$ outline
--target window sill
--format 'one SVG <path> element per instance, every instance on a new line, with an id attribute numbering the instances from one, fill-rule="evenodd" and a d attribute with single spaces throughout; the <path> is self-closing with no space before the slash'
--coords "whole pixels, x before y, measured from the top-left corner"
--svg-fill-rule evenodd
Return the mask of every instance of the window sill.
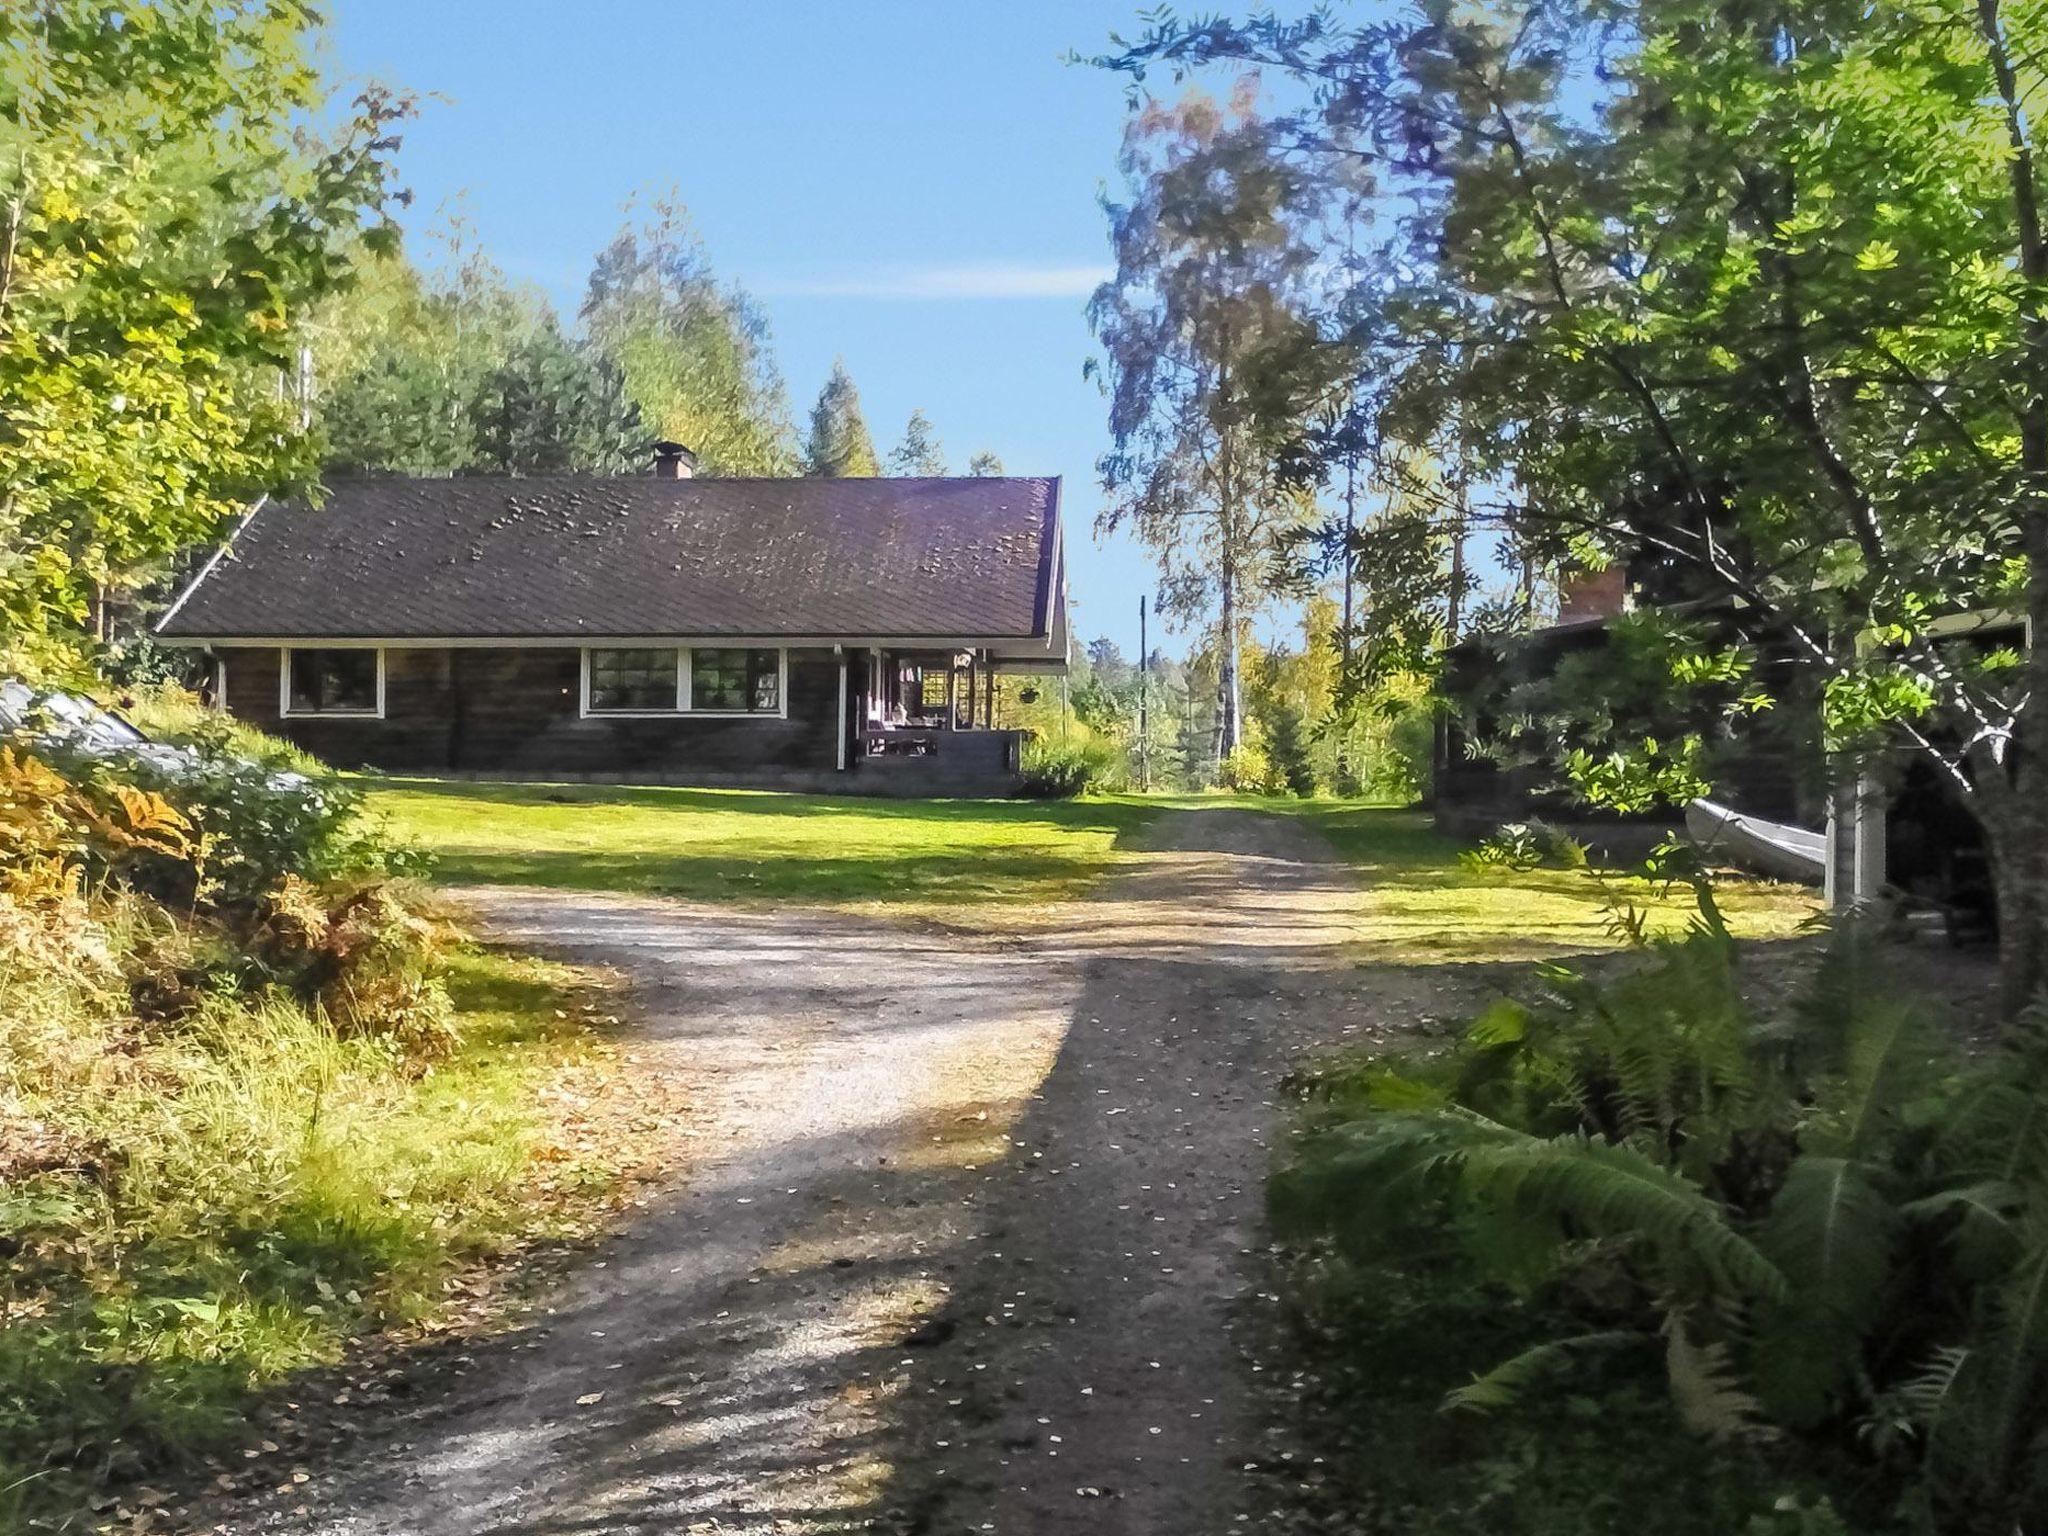
<path id="1" fill-rule="evenodd" d="M 751 719 L 769 721 L 787 719 L 786 711 L 709 710 L 645 710 L 639 711 L 611 710 L 591 708 L 583 711 L 581 717 L 587 719 L 649 719 L 672 720 L 707 719 Z"/>

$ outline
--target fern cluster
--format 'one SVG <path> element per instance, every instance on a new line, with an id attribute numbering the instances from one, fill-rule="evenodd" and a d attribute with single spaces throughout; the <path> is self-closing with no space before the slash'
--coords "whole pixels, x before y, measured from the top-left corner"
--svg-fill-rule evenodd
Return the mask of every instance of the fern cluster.
<path id="1" fill-rule="evenodd" d="M 1885 975 L 1861 932 L 1842 931 L 1803 996 L 1775 1014 L 1753 1007 L 1738 984 L 1739 951 L 1708 901 L 1686 936 L 1646 946 L 1642 963 L 1603 983 L 1552 967 L 1533 1001 L 1501 1001 L 1472 1022 L 1454 1051 L 1341 1079 L 1278 1188 L 1283 1214 L 1373 1258 L 1449 1251 L 1480 1275 L 1562 1303 L 1585 1326 L 1519 1353 L 1452 1394 L 1450 1408 L 1485 1412 L 1593 1356 L 1632 1352 L 1662 1371 L 1680 1417 L 1698 1433 L 1726 1442 L 1811 1441 L 1866 1459 L 1889 1512 L 1908 1530 L 2048 1531 L 2048 1013 L 2028 1021 L 1992 1060 L 1967 1063 Z"/>

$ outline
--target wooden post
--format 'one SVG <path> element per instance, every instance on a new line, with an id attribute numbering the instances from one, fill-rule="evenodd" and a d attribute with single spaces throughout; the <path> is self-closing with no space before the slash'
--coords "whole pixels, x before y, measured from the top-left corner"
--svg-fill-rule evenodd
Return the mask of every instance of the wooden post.
<path id="1" fill-rule="evenodd" d="M 836 770 L 844 773 L 848 766 L 849 740 L 849 671 L 850 663 L 843 646 L 835 645 L 834 650 L 838 657 L 838 677 Z"/>

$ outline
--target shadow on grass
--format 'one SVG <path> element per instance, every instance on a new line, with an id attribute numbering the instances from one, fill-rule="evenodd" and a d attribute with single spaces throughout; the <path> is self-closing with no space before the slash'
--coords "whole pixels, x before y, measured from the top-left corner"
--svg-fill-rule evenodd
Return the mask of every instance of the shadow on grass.
<path id="1" fill-rule="evenodd" d="M 748 898 L 792 902 L 978 903 L 1054 899 L 1078 893 L 1158 813 L 1155 806 L 1120 799 L 1056 802 L 878 799 L 642 786 L 371 779 L 372 805 L 434 857 L 437 878 L 452 883 L 530 885 L 719 899 Z"/>
<path id="2" fill-rule="evenodd" d="M 792 818 L 857 815 L 862 818 L 927 824 L 1048 825 L 1068 830 L 1108 832 L 1121 839 L 1141 828 L 1155 816 L 1157 807 L 1134 799 L 1114 798 L 1065 800 L 899 799 L 851 795 L 813 795 L 775 791 L 602 784 L 418 779 L 363 775 L 358 782 L 371 791 L 385 790 L 478 806 L 525 807 L 580 806 Z"/>
<path id="3" fill-rule="evenodd" d="M 567 889 L 629 892 L 695 898 L 755 897 L 768 900 L 914 902 L 945 898 L 979 902 L 1043 899 L 1073 892 L 1098 873 L 1096 860 L 1081 854 L 1066 856 L 1021 850 L 974 848 L 955 854 L 817 858 L 795 851 L 780 857 L 748 858 L 674 854 L 653 850 L 640 854 L 493 852 L 457 848 L 436 855 L 436 878 L 455 884 L 536 885 Z"/>

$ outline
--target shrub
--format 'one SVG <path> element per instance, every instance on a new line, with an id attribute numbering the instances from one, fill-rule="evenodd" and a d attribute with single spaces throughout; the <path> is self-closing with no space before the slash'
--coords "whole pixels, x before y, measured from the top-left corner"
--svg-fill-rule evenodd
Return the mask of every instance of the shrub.
<path id="1" fill-rule="evenodd" d="M 1114 765 L 1111 751 L 1096 741 L 1054 741 L 1038 738 L 1026 743 L 1022 756 L 1023 784 L 1020 793 L 1029 798 L 1071 798 L 1092 789 L 1103 787 Z"/>
<path id="2" fill-rule="evenodd" d="M 1223 759 L 1219 766 L 1218 780 L 1221 787 L 1240 793 L 1273 796 L 1286 793 L 1286 776 L 1272 758 L 1260 733 L 1248 730 L 1245 739 Z"/>
<path id="3" fill-rule="evenodd" d="M 322 1012 L 342 1036 L 372 1035 L 391 1040 L 409 1059 L 444 1053 L 455 1041 L 447 993 L 433 970 L 450 942 L 449 932 L 404 904 L 388 884 L 374 884 L 336 895 L 289 875 L 267 899 L 253 949 L 268 963 L 277 968 L 296 994 Z"/>
<path id="4" fill-rule="evenodd" d="M 1430 1062 L 1375 1062 L 1329 1080 L 1320 1119 L 1277 1189 L 1284 1212 L 1354 1254 L 1453 1253 L 1462 1269 L 1575 1322 L 1458 1388 L 1450 1406 L 1485 1414 L 1550 1378 L 1617 1356 L 1660 1372 L 1680 1419 L 1699 1434 L 1734 1443 L 1793 1439 L 1820 1455 L 1863 1459 L 1886 1494 L 1875 1511 L 1919 1530 L 2039 1530 L 2048 1519 L 2048 1269 L 2048 1016 L 2033 1018 L 1992 1061 L 1966 1065 L 1882 976 L 1861 933 L 1843 932 L 1807 994 L 1781 1016 L 1757 1013 L 1737 985 L 1737 952 L 1708 899 L 1688 936 L 1649 945 L 1640 965 L 1606 984 L 1554 967 L 1533 1002 L 1501 1002 L 1474 1020 L 1456 1049 Z"/>
<path id="5" fill-rule="evenodd" d="M 124 687 L 111 698 L 113 709 L 154 741 L 196 749 L 207 755 L 234 755 L 280 772 L 295 772 L 314 779 L 329 772 L 320 760 L 291 743 L 203 703 L 198 695 L 172 681 Z"/>
<path id="6" fill-rule="evenodd" d="M 172 903 L 254 903 L 290 875 L 318 882 L 359 879 L 413 871 L 418 856 L 392 845 L 364 813 L 360 790 L 286 744 L 195 706 L 181 718 L 166 690 L 158 690 L 152 709 L 180 722 L 156 744 L 108 750 L 74 731 L 46 730 L 19 735 L 12 747 L 14 757 L 64 781 L 74 802 L 65 816 L 119 821 L 149 807 L 175 816 L 181 839 L 172 847 L 135 839 L 104 863 L 114 872 Z"/>
<path id="7" fill-rule="evenodd" d="M 1387 724 L 1384 750 L 1375 756 L 1364 787 L 1369 795 L 1405 803 L 1428 795 L 1432 787 L 1438 713 L 1421 702 L 1411 702 L 1399 710 Z"/>
<path id="8" fill-rule="evenodd" d="M 1528 822 L 1503 824 L 1472 849 L 1461 855 L 1461 862 L 1470 869 L 1506 868 L 1521 871 L 1543 868 L 1584 869 L 1589 857 L 1584 845 L 1544 822 L 1533 820 Z"/>

